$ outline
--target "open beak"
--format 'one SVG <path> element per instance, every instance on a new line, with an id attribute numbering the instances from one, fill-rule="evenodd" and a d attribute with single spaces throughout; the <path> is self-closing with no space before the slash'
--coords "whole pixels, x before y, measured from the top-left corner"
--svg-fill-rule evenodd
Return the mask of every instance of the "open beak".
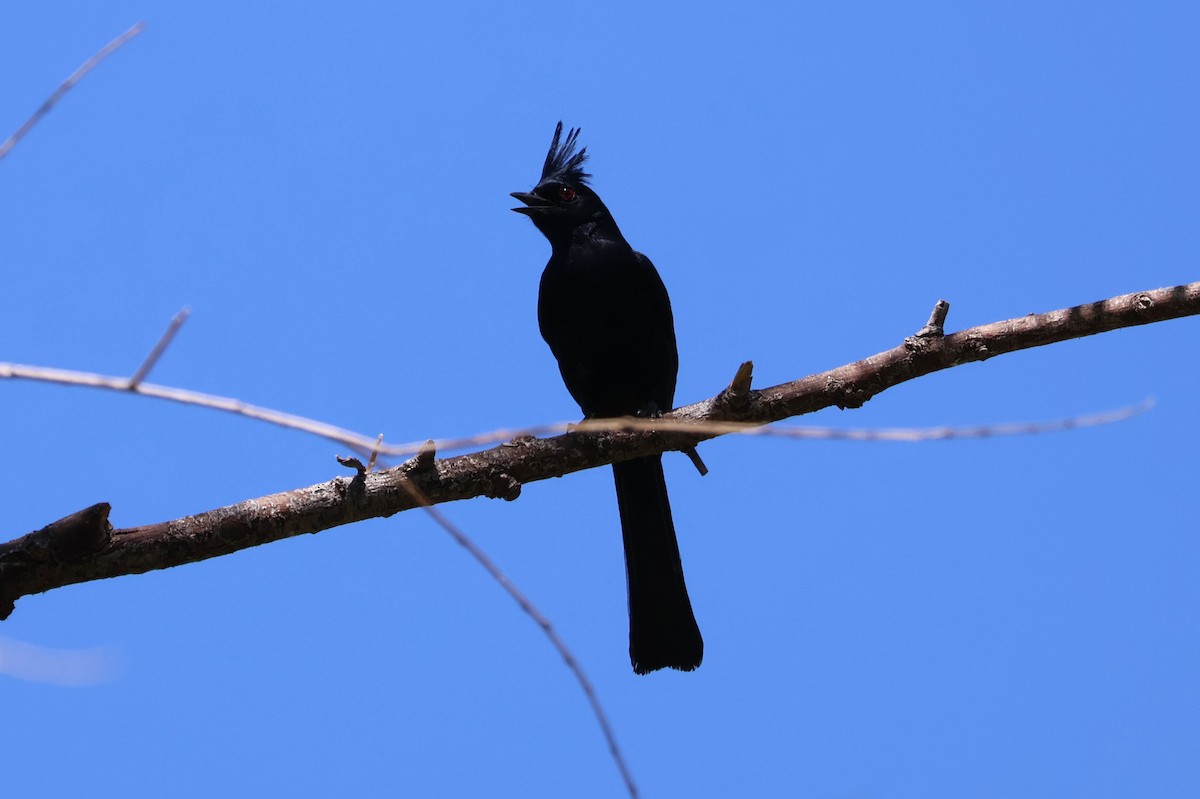
<path id="1" fill-rule="evenodd" d="M 551 202 L 542 198 L 535 194 L 524 192 L 514 192 L 509 195 L 525 204 L 526 207 L 520 207 L 510 209 L 515 212 L 531 216 L 546 209 L 551 206 Z"/>

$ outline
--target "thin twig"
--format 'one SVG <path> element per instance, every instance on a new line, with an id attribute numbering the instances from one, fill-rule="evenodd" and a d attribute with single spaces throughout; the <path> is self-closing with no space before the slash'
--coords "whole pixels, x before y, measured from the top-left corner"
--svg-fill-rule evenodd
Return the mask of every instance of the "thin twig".
<path id="1" fill-rule="evenodd" d="M 369 462 L 366 467 L 366 471 L 369 472 L 373 470 L 376 464 L 379 454 L 379 448 L 382 443 L 384 435 L 380 433 L 377 438 L 374 446 L 371 451 Z"/>
<path id="2" fill-rule="evenodd" d="M 50 368 L 7 363 L 0 363 L 0 378 L 25 379 L 69 385 L 113 390 L 207 408 L 243 416 L 302 431 L 350 446 L 365 456 L 370 454 L 376 440 L 336 426 L 244 402 L 238 399 L 152 384 L 143 382 L 131 388 L 129 378 Z M 380 449 L 381 454 L 392 454 Z"/>
<path id="3" fill-rule="evenodd" d="M 652 431 L 719 435 L 730 434 L 794 439 L 909 442 L 1038 434 L 1119 422 L 1149 410 L 1154 404 L 1149 398 L 1136 405 L 1089 415 L 1046 421 L 971 426 L 898 429 L 850 429 L 766 426 L 754 422 L 698 421 L 665 418 L 649 419 L 631 417 L 548 423 L 521 428 L 499 429 L 471 436 L 432 441 L 439 452 L 455 451 L 533 436 L 537 437 L 568 432 L 623 432 Z M 379 438 L 370 438 L 331 424 L 248 403 L 232 398 L 146 383 L 131 385 L 132 379 L 68 370 L 0 362 L 0 379 L 20 379 L 122 391 L 240 415 L 307 433 L 346 445 L 367 456 L 405 457 L 417 454 L 429 446 L 429 440 L 395 445 L 383 444 Z"/>
<path id="4" fill-rule="evenodd" d="M 949 336 L 913 337 L 894 353 L 884 353 L 900 366 L 914 353 L 939 355 L 928 359 L 922 373 L 1025 348 L 1196 313 L 1200 282 L 1110 298 L 1104 301 L 975 327 Z M 593 430 L 697 432 L 706 437 L 729 433 L 801 438 L 908 441 L 1037 433 L 1102 423 L 1087 417 L 1035 424 L 907 431 L 838 431 L 808 428 L 760 428 L 762 424 L 817 407 L 759 420 L 709 420 L 700 424 L 689 419 L 691 407 L 675 411 L 672 418 L 591 420 L 569 428 L 567 422 L 505 430 L 434 443 L 440 451 L 454 450 L 522 437 L 558 433 L 568 429 Z M 223 397 L 140 382 L 131 387 L 129 379 L 65 370 L 0 362 L 0 378 L 27 379 L 123 391 L 233 413 L 316 435 L 348 446 L 365 456 L 395 457 L 419 454 L 427 442 L 391 445 L 333 425 Z M 827 396 L 824 403 L 856 408 L 887 385 L 845 392 L 842 387 L 879 368 L 879 357 L 807 379 L 825 379 L 820 391 L 805 386 L 805 396 Z M 805 380 L 756 392 L 786 406 L 787 400 Z M 735 394 L 746 393 L 739 406 L 749 402 L 750 363 L 741 366 L 735 384 L 745 383 Z M 1101 416 L 1115 421 L 1139 411 L 1129 408 Z M 940 300 L 931 319 L 939 322 L 947 304 Z M 910 373 L 899 378 L 904 381 L 918 375 Z M 729 388 L 717 398 L 728 400 Z M 936 363 L 946 357 L 952 358 L 948 363 Z"/>
<path id="5" fill-rule="evenodd" d="M 127 389 L 134 390 L 138 387 L 153 368 L 190 314 L 190 308 L 184 307 L 174 316 L 164 333 L 138 369 L 128 382 Z"/>
<path id="6" fill-rule="evenodd" d="M 715 420 L 649 419 L 630 417 L 591 419 L 576 423 L 563 422 L 533 426 L 519 430 L 499 430 L 470 437 L 433 441 L 439 451 L 452 451 L 525 437 L 567 432 L 626 432 L 649 431 L 724 435 L 729 434 L 787 439 L 910 442 L 1039 434 L 1120 422 L 1150 410 L 1154 405 L 1154 398 L 1148 398 L 1137 404 L 1114 410 L 1041 422 L 1006 423 L 960 427 L 900 428 L 890 429 L 764 426 L 757 423 L 728 422 Z M 425 444 L 408 443 L 384 448 L 392 455 L 409 455 Z"/>
<path id="7" fill-rule="evenodd" d="M 27 133 L 59 102 L 65 94 L 102 61 L 144 30 L 145 22 L 139 22 L 111 41 L 82 65 L 63 82 L 57 89 L 34 113 L 27 121 L 0 146 L 0 161 L 4 158 Z"/>
<path id="8" fill-rule="evenodd" d="M 485 570 L 540 628 L 563 659 L 566 665 L 575 677 L 587 699 L 630 796 L 637 799 L 638 791 L 613 731 L 592 684 L 581 666 L 549 620 L 518 588 L 489 556 L 443 513 L 409 480 L 404 480 L 400 485 L 420 507 L 481 565 Z"/>

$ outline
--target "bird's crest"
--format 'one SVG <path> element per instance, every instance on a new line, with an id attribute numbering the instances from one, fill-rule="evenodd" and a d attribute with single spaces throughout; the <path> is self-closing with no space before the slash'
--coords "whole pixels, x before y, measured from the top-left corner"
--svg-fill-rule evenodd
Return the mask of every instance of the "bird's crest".
<path id="1" fill-rule="evenodd" d="M 565 140 L 560 143 L 563 125 L 559 120 L 554 133 L 554 136 L 543 167 L 542 180 L 553 177 L 557 180 L 578 185 L 586 185 L 591 175 L 582 169 L 583 163 L 587 160 L 586 147 L 575 150 L 577 138 L 580 132 L 579 128 L 570 129 Z"/>

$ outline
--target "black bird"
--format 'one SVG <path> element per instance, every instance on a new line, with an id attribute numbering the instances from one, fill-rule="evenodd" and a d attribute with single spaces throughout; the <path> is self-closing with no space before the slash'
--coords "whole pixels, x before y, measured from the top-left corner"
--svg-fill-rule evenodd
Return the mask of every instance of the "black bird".
<path id="1" fill-rule="evenodd" d="M 562 141 L 563 124 L 558 122 L 540 180 L 532 192 L 511 193 L 527 207 L 511 209 L 528 216 L 549 241 L 553 251 L 539 283 L 538 318 L 541 333 L 556 358 L 565 384 L 586 418 L 655 415 L 672 410 L 678 364 L 672 312 L 667 290 L 651 261 L 628 244 L 606 206 L 588 184 L 589 174 L 583 171 L 587 148 L 575 149 L 579 129 L 571 129 Z M 701 665 L 704 645 L 688 597 L 659 454 L 613 464 L 625 554 L 630 625 L 630 657 L 635 672 L 642 674 L 666 667 L 689 671 Z"/>

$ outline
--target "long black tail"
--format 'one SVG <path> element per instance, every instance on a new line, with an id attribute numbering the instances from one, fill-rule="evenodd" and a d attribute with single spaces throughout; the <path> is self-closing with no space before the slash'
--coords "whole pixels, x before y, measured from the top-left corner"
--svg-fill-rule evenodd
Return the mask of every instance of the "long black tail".
<path id="1" fill-rule="evenodd" d="M 689 671 L 699 667 L 703 654 L 703 642 L 687 593 L 660 456 L 656 455 L 613 464 L 613 468 L 624 542 L 630 624 L 630 654 L 634 672 L 642 674 L 666 667 Z"/>

